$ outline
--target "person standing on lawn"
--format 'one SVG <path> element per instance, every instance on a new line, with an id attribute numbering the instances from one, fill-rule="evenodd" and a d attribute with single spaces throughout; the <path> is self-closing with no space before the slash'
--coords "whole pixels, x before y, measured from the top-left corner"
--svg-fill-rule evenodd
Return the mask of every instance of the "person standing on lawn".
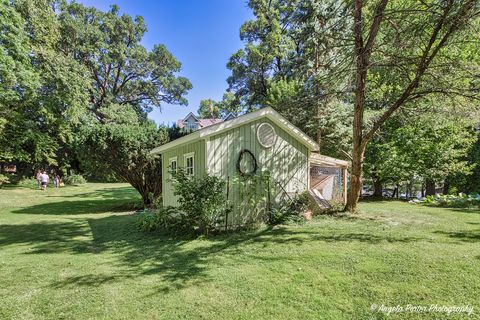
<path id="1" fill-rule="evenodd" d="M 41 175 L 41 184 L 42 190 L 46 190 L 48 182 L 49 182 L 49 177 L 47 173 L 45 172 L 47 171 L 43 171 L 43 173 Z"/>
<path id="2" fill-rule="evenodd" d="M 37 170 L 36 176 L 35 176 L 37 180 L 38 186 L 39 191 L 41 188 L 41 178 L 42 172 L 39 170 Z"/>
<path id="3" fill-rule="evenodd" d="M 60 176 L 57 174 L 55 174 L 54 181 L 54 187 L 57 188 L 59 187 L 60 181 Z"/>

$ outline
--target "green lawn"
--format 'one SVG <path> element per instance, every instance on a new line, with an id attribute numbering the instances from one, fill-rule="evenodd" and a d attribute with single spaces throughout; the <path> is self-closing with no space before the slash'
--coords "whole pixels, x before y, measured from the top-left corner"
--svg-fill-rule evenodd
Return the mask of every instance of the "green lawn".
<path id="1" fill-rule="evenodd" d="M 133 189 L 123 184 L 89 184 L 44 192 L 25 188 L 0 188 L 0 318 L 33 319 L 111 318 L 212 319 L 369 319 L 480 318 L 480 211 L 430 208 L 397 202 L 362 203 L 361 208 L 363 213 L 355 217 L 342 218 L 322 217 L 302 226 L 283 226 L 195 240 L 162 237 L 137 231 L 134 226 L 133 206 L 139 200 Z M 474 315 L 448 316 L 443 313 L 403 313 L 387 315 L 370 309 L 372 304 L 390 306 L 423 305 L 469 305 L 474 307 Z"/>

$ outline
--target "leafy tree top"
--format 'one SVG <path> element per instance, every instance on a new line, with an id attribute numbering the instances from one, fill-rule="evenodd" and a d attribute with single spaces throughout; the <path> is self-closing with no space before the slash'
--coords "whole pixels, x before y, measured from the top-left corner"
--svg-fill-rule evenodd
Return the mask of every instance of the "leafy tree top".
<path id="1" fill-rule="evenodd" d="M 162 103 L 187 105 L 186 92 L 193 87 L 187 78 L 176 75 L 181 69 L 181 64 L 167 49 L 164 45 L 154 45 L 150 52 L 140 44 L 147 29 L 142 17 L 134 17 L 120 13 L 118 6 L 112 6 L 110 11 L 104 12 L 73 2 L 61 4 L 59 17 L 61 25 L 62 44 L 60 48 L 66 54 L 70 55 L 85 66 L 90 74 L 92 86 L 89 90 L 90 110 L 98 120 L 105 122 L 110 114 L 103 108 L 108 108 L 112 104 L 121 105 L 134 108 L 140 116 L 144 117 L 154 107 L 160 107 Z"/>

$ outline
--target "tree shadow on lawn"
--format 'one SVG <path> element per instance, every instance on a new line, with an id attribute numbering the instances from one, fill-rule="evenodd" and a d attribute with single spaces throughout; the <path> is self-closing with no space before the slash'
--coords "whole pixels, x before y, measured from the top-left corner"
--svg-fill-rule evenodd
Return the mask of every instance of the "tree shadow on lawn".
<path id="1" fill-rule="evenodd" d="M 288 261 L 295 259 L 284 253 L 274 257 L 258 254 L 262 249 L 270 246 L 295 245 L 307 245 L 312 241 L 334 242 L 343 241 L 355 241 L 376 244 L 384 242 L 409 242 L 422 240 L 422 238 L 408 237 L 394 237 L 388 234 L 376 235 L 364 233 L 322 234 L 321 230 L 309 230 L 284 227 L 269 228 L 255 231 L 243 231 L 232 234 L 221 234 L 205 240 L 194 240 L 184 237 L 172 237 L 164 234 L 154 233 L 144 233 L 136 230 L 135 226 L 136 216 L 113 215 L 108 217 L 87 220 L 94 239 L 90 248 L 94 253 L 105 252 L 114 253 L 117 259 L 116 266 L 122 271 L 114 276 L 84 275 L 64 279 L 55 283 L 55 287 L 78 285 L 96 285 L 96 281 L 102 283 L 143 276 L 160 275 L 162 282 L 158 289 L 162 293 L 211 280 L 209 275 L 212 267 L 229 266 L 236 266 L 240 264 L 254 264 L 261 260 L 277 260 Z M 245 251 L 254 251 L 255 255 L 249 254 L 245 263 Z M 73 249 L 74 251 L 81 247 L 77 244 Z"/>
<path id="2" fill-rule="evenodd" d="M 276 254 L 262 254 L 263 248 L 296 245 L 308 245 L 313 241 L 329 243 L 334 242 L 359 242 L 373 245 L 385 243 L 406 243 L 429 240 L 424 238 L 405 236 L 384 231 L 373 233 L 366 231 L 349 232 L 342 230 L 326 230 L 321 228 L 295 227 L 278 227 L 219 235 L 203 240 L 195 240 L 185 237 L 174 237 L 158 233 L 145 233 L 138 231 L 135 225 L 137 215 L 115 214 L 106 217 L 94 218 L 72 217 L 68 222 L 55 222 L 41 221 L 29 224 L 0 225 L 0 245 L 26 245 L 30 247 L 26 254 L 54 253 L 91 254 L 94 261 L 95 255 L 103 253 L 111 254 L 114 260 L 112 264 L 120 270 L 113 274 L 85 274 L 59 280 L 50 285 L 55 288 L 79 285 L 84 286 L 94 286 L 126 279 L 152 275 L 160 276 L 162 280 L 158 291 L 163 292 L 210 280 L 211 269 L 223 266 L 237 266 L 243 264 L 254 264 L 262 260 L 272 260 L 293 261 L 287 250 L 276 250 Z M 86 213 L 96 213 L 119 210 L 124 210 L 123 204 L 116 199 L 68 201 L 38 205 L 17 210 L 16 213 L 45 214 L 59 214 L 72 215 Z"/>
<path id="3" fill-rule="evenodd" d="M 129 198 L 120 199 L 116 198 L 109 199 L 87 200 L 51 202 L 18 209 L 12 211 L 13 213 L 26 214 L 53 215 L 68 215 L 91 214 L 95 214 L 109 212 L 122 212 L 134 210 L 140 208 L 140 202 Z"/>
<path id="4" fill-rule="evenodd" d="M 461 212 L 462 213 L 469 213 L 480 214 L 480 208 L 458 208 L 440 207 L 436 207 L 438 208 L 442 208 L 446 209 L 455 213 Z"/>
<path id="5" fill-rule="evenodd" d="M 128 278 L 134 278 L 134 276 L 127 274 L 105 275 L 96 274 L 90 273 L 90 274 L 68 277 L 67 278 L 53 283 L 49 285 L 49 287 L 58 288 L 74 288 L 79 286 L 92 287 L 99 287 L 105 284 L 118 281 L 121 281 Z"/>
<path id="6" fill-rule="evenodd" d="M 144 233 L 137 230 L 135 224 L 137 216 L 124 214 L 92 219 L 74 218 L 67 222 L 39 222 L 27 224 L 0 225 L 0 246 L 23 245 L 30 247 L 23 254 L 53 254 L 58 253 L 91 254 L 94 261 L 96 254 L 109 253 L 114 257 L 112 264 L 120 270 L 113 274 L 101 274 L 93 273 L 74 276 L 56 281 L 50 285 L 54 288 L 80 286 L 98 286 L 102 284 L 151 275 L 159 275 L 162 280 L 157 291 L 165 292 L 210 280 L 211 269 L 221 266 L 236 266 L 240 264 L 254 264 L 259 261 L 272 260 L 293 261 L 286 251 L 280 250 L 272 257 L 271 253 L 266 255 L 261 253 L 263 249 L 275 246 L 308 245 L 311 241 L 334 242 L 344 241 L 369 243 L 373 245 L 386 242 L 400 242 L 405 243 L 423 240 L 415 237 L 395 237 L 386 233 L 375 235 L 361 232 L 343 233 L 324 232 L 320 229 L 308 230 L 304 228 L 280 227 L 218 235 L 206 240 L 195 240 L 185 237 L 174 237 L 157 233 Z M 247 260 L 244 252 L 249 252 Z M 76 257 L 72 256 L 72 262 Z"/>
<path id="7" fill-rule="evenodd" d="M 72 251 L 79 252 L 84 252 L 88 250 L 88 243 L 78 239 L 91 235 L 88 225 L 79 221 L 65 222 L 59 222 L 51 223 L 42 221 L 28 224 L 22 224 L 0 225 L 0 246 L 5 247 L 9 245 L 16 245 L 31 246 L 23 253 L 27 254 L 48 253 L 55 253 Z"/>
<path id="8" fill-rule="evenodd" d="M 454 231 L 453 232 L 449 231 L 435 231 L 436 234 L 440 234 L 448 236 L 448 237 L 456 239 L 463 242 L 480 242 L 480 229 L 476 230 L 472 230 Z"/>
<path id="9" fill-rule="evenodd" d="M 89 192 L 72 194 L 58 195 L 49 195 L 46 197 L 59 198 L 91 198 L 114 199 L 119 200 L 124 199 L 128 199 L 133 201 L 141 198 L 140 197 L 137 191 L 133 187 L 127 186 L 126 187 L 110 188 L 101 188 L 97 190 Z"/>

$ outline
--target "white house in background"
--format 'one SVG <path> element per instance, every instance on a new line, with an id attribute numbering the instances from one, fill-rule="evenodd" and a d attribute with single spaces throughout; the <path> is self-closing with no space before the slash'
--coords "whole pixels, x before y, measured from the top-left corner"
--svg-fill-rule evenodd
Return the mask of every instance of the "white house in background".
<path id="1" fill-rule="evenodd" d="M 177 120 L 177 124 L 176 122 L 177 127 L 181 128 L 185 128 L 185 130 L 190 131 L 195 131 L 209 126 L 215 124 L 219 123 L 224 121 L 224 119 L 216 118 L 205 119 L 201 119 L 196 116 L 191 112 L 185 117 L 185 118 Z"/>

